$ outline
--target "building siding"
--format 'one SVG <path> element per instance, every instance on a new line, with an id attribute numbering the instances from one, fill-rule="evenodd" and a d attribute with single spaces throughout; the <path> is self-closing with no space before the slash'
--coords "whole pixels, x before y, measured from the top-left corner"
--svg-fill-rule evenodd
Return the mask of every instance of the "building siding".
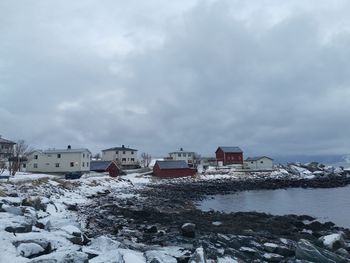
<path id="1" fill-rule="evenodd" d="M 153 172 L 155 176 L 162 177 L 171 177 L 173 178 L 178 177 L 193 176 L 196 174 L 196 170 L 195 169 L 187 168 L 168 169 L 161 169 L 157 163 L 153 168 Z"/>
<path id="2" fill-rule="evenodd" d="M 29 156 L 27 165 L 26 166 L 26 171 L 30 172 L 53 173 L 58 173 L 75 172 L 79 171 L 86 172 L 90 171 L 90 160 L 91 154 L 88 150 L 84 152 L 63 152 L 47 153 L 39 151 L 35 151 Z M 37 156 L 37 159 L 34 157 Z"/>

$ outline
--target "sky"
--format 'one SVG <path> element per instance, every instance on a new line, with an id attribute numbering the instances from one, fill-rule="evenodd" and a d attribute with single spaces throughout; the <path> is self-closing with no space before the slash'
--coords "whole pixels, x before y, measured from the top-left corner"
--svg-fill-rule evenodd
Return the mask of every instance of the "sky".
<path id="1" fill-rule="evenodd" d="M 0 5 L 0 133 L 4 138 L 15 140 L 23 139 L 35 149 L 64 148 L 69 144 L 74 148 L 87 147 L 94 153 L 106 148 L 123 145 L 132 147 L 155 156 L 162 156 L 181 147 L 205 155 L 213 155 L 218 146 L 241 146 L 246 156 L 261 155 L 275 156 L 294 155 L 333 155 L 350 153 L 350 15 L 350 2 L 346 0 L 310 0 L 306 1 L 284 0 L 184 0 L 170 1 L 150 0 L 146 1 L 98 0 L 53 1 L 43 0 L 1 0 Z"/>

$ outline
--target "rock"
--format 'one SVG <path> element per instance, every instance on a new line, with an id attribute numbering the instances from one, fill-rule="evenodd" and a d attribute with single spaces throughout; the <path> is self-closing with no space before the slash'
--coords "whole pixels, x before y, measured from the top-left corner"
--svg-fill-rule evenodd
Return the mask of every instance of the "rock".
<path id="1" fill-rule="evenodd" d="M 344 257 L 349 258 L 350 254 L 349 253 L 346 249 L 342 248 L 340 248 L 335 251 L 335 252 L 340 255 Z"/>
<path id="2" fill-rule="evenodd" d="M 17 226 L 9 226 L 5 228 L 5 231 L 12 233 L 27 233 L 32 231 L 32 224 L 27 224 L 23 223 Z"/>
<path id="3" fill-rule="evenodd" d="M 278 247 L 278 246 L 277 244 L 266 242 L 268 243 L 264 243 L 263 245 L 265 250 L 268 252 L 272 253 L 276 251 Z"/>
<path id="4" fill-rule="evenodd" d="M 165 252 L 154 250 L 150 251 L 146 251 L 145 253 L 146 261 L 150 263 L 177 263 L 177 260 L 173 257 L 164 253 Z"/>
<path id="5" fill-rule="evenodd" d="M 62 252 L 52 253 L 48 255 L 42 256 L 40 258 L 30 261 L 30 263 L 87 263 L 89 262 L 88 257 L 88 255 L 82 252 L 76 251 L 71 251 L 67 252 Z M 118 261 L 113 261 L 116 262 L 120 262 Z M 102 260 L 101 263 L 103 262 Z"/>
<path id="6" fill-rule="evenodd" d="M 193 254 L 188 262 L 189 263 L 205 263 L 207 262 L 204 250 L 201 246 L 200 248 L 197 248 L 194 254 Z"/>
<path id="7" fill-rule="evenodd" d="M 157 233 L 158 231 L 157 227 L 155 226 L 150 226 L 152 227 L 147 227 L 144 232 L 147 233 Z"/>
<path id="8" fill-rule="evenodd" d="M 343 233 L 335 233 L 329 235 L 320 237 L 318 241 L 323 244 L 324 247 L 330 249 L 335 250 L 341 248 L 346 248 L 346 244 L 343 235 L 344 237 Z"/>
<path id="9" fill-rule="evenodd" d="M 35 227 L 39 228 L 40 229 L 45 229 L 45 224 L 44 224 L 41 222 L 36 222 Z"/>
<path id="10" fill-rule="evenodd" d="M 284 259 L 284 257 L 278 254 L 272 253 L 267 253 L 263 254 L 264 261 L 265 260 L 269 262 L 281 262 L 282 259 Z"/>
<path id="11" fill-rule="evenodd" d="M 43 203 L 39 197 L 31 197 L 24 199 L 22 202 L 22 206 L 28 206 L 33 207 L 37 210 L 41 210 L 46 211 L 47 205 L 48 204 Z"/>
<path id="12" fill-rule="evenodd" d="M 183 236 L 186 237 L 194 238 L 195 236 L 195 229 L 196 225 L 192 223 L 186 223 L 182 225 L 181 230 Z"/>
<path id="13" fill-rule="evenodd" d="M 74 211 L 78 211 L 78 205 L 76 204 L 68 204 L 67 206 L 67 210 Z"/>
<path id="14" fill-rule="evenodd" d="M 35 243 L 21 243 L 17 248 L 17 255 L 24 256 L 22 257 L 30 258 L 41 255 L 45 250 L 43 247 Z"/>
<path id="15" fill-rule="evenodd" d="M 336 254 L 326 250 L 318 247 L 312 244 L 309 241 L 302 239 L 298 242 L 296 249 L 296 258 L 301 260 L 305 260 L 313 262 L 324 263 L 330 263 L 328 262 L 339 263 L 348 262 L 346 259 Z"/>
<path id="16" fill-rule="evenodd" d="M 9 193 L 8 196 L 11 197 L 19 197 L 17 193 L 13 192 L 11 193 Z"/>
<path id="17" fill-rule="evenodd" d="M 67 233 L 76 237 L 81 237 L 82 233 L 80 229 L 77 227 L 72 225 L 68 225 L 61 228 L 61 229 Z"/>
<path id="18" fill-rule="evenodd" d="M 82 235 L 78 237 L 79 236 L 74 236 L 70 238 L 68 238 L 72 243 L 78 245 L 82 245 L 80 246 L 88 244 L 90 240 L 85 234 L 82 234 Z"/>

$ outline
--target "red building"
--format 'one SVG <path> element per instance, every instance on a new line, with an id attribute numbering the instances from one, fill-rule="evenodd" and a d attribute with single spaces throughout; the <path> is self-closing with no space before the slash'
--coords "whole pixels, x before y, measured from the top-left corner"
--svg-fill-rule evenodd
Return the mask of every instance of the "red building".
<path id="1" fill-rule="evenodd" d="M 122 174 L 124 174 L 123 173 L 120 167 L 113 161 L 91 161 L 90 164 L 90 171 L 101 172 L 101 173 L 108 172 L 111 177 L 116 177 Z"/>
<path id="2" fill-rule="evenodd" d="M 164 161 L 156 161 L 156 162 L 153 168 L 153 172 L 155 176 L 162 177 L 177 177 L 192 176 L 196 174 L 196 169 L 191 169 L 185 161 L 181 160 L 168 160 Z"/>
<path id="3" fill-rule="evenodd" d="M 243 151 L 238 147 L 224 147 L 220 146 L 216 151 L 216 158 L 218 163 L 222 161 L 223 165 L 237 164 L 242 164 L 243 166 Z"/>

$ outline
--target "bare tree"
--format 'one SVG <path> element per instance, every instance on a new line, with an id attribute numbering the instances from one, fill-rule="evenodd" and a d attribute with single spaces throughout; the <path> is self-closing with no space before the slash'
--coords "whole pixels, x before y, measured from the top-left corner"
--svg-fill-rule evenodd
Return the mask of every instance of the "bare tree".
<path id="1" fill-rule="evenodd" d="M 27 158 L 32 151 L 33 153 L 33 148 L 29 147 L 29 145 L 24 141 L 26 140 L 18 140 L 15 146 L 14 152 L 14 156 L 9 158 L 9 171 L 12 176 L 13 176 L 17 173 L 16 172 L 21 170 L 21 167 L 23 163 L 27 161 Z"/>
<path id="2" fill-rule="evenodd" d="M 0 175 L 3 174 L 6 168 L 6 161 L 1 159 L 0 160 Z"/>
<path id="3" fill-rule="evenodd" d="M 143 152 L 141 155 L 142 161 L 145 167 L 148 167 L 152 159 L 151 155 L 147 153 Z"/>
<path id="4" fill-rule="evenodd" d="M 101 160 L 101 156 L 100 153 L 97 153 L 92 157 L 96 160 Z"/>

